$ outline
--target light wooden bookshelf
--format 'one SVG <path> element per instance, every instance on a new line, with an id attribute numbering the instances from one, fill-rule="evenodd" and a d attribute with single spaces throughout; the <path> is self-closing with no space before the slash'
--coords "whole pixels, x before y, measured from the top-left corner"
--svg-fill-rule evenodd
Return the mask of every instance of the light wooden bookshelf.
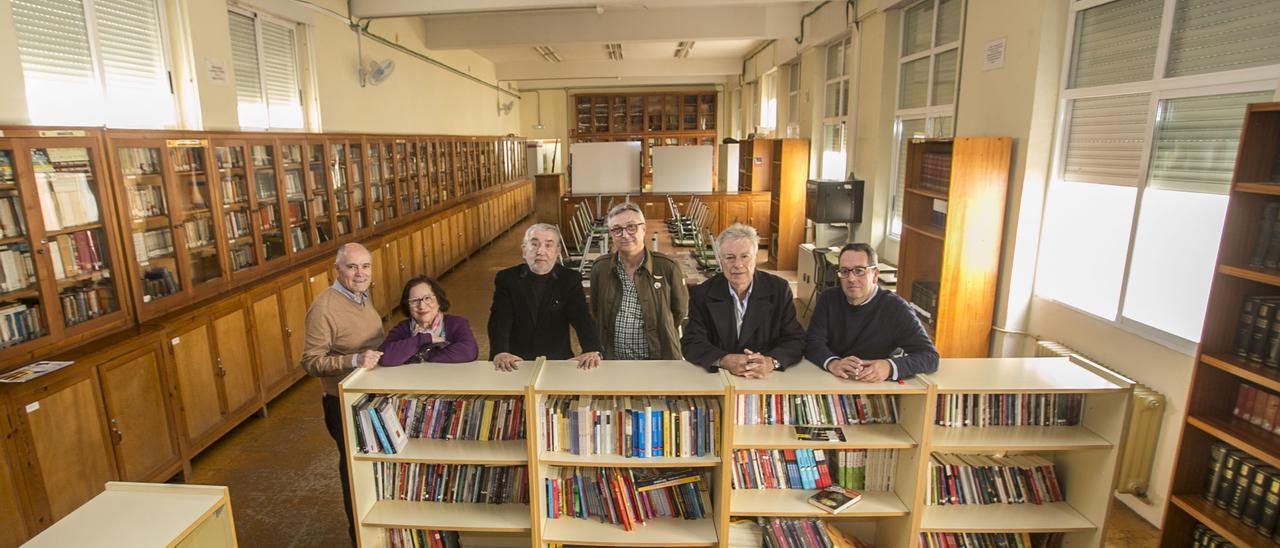
<path id="1" fill-rule="evenodd" d="M 726 445 L 734 449 L 895 449 L 898 453 L 893 492 L 863 491 L 863 500 L 836 516 L 809 504 L 806 499 L 817 490 L 781 489 L 732 489 L 722 501 L 734 517 L 777 516 L 839 519 L 842 523 L 850 521 L 874 521 L 876 546 L 909 546 L 913 537 L 913 515 L 911 508 L 921 480 L 921 444 L 926 433 L 932 390 L 930 386 L 915 378 L 898 383 L 869 384 L 835 377 L 805 359 L 782 372 L 775 372 L 765 379 L 745 379 L 722 371 L 725 382 L 733 387 L 728 416 L 736 417 L 737 395 L 777 394 L 792 395 L 825 394 L 894 395 L 897 402 L 898 423 L 894 424 L 842 425 L 846 442 L 822 442 L 795 440 L 793 425 L 736 425 L 736 418 L 727 421 Z M 732 454 L 726 456 L 727 465 L 723 467 L 722 484 L 732 485 Z"/>
<path id="2" fill-rule="evenodd" d="M 1162 547 L 1192 546 L 1195 525 L 1201 524 L 1238 546 L 1264 546 L 1273 544 L 1272 536 L 1262 533 L 1204 497 L 1212 463 L 1209 447 L 1220 442 L 1274 467 L 1280 465 L 1280 438 L 1247 421 L 1232 416 L 1240 386 L 1250 386 L 1266 394 L 1280 393 L 1280 370 L 1237 355 L 1233 350 L 1245 300 L 1252 296 L 1269 297 L 1280 295 L 1280 275 L 1257 264 L 1251 265 L 1255 246 L 1263 230 L 1261 218 L 1268 205 L 1280 199 L 1280 103 L 1249 104 L 1240 136 L 1221 240 L 1200 342 L 1187 399 L 1186 415 L 1178 442 L 1176 461 L 1160 543 Z"/>
<path id="3" fill-rule="evenodd" d="M 929 431 L 922 452 L 921 478 L 928 474 L 927 459 L 931 453 L 1037 454 L 1053 462 L 1066 501 L 1044 504 L 926 506 L 923 488 L 915 494 L 914 508 L 919 509 L 918 532 L 1064 532 L 1067 546 L 1102 546 L 1128 414 L 1131 386 L 1071 362 L 1068 358 L 973 358 L 969 359 L 942 359 L 937 373 L 919 376 L 933 387 L 935 398 L 929 403 L 926 424 Z M 938 395 L 955 394 L 1084 394 L 1079 425 L 1043 427 L 1034 426 L 946 427 L 933 424 Z"/>
<path id="4" fill-rule="evenodd" d="M 532 506 L 525 504 L 485 504 L 376 500 L 374 465 L 379 462 L 493 465 L 529 465 L 530 440 L 500 441 L 411 439 L 403 451 L 394 454 L 362 454 L 358 452 L 352 417 L 352 405 L 364 394 L 497 396 L 521 396 L 528 405 L 528 393 L 539 368 L 537 362 L 526 362 L 514 372 L 496 371 L 491 362 L 470 362 L 458 364 L 427 363 L 359 370 L 348 376 L 340 386 L 352 501 L 357 522 L 357 542 L 360 547 L 384 546 L 386 542 L 385 528 L 425 529 L 528 535 L 531 528 Z M 529 477 L 530 500 L 536 496 L 534 477 Z M 532 432 L 528 420 L 534 415 L 525 412 L 526 433 Z"/>
<path id="5" fill-rule="evenodd" d="M 108 482 L 104 491 L 22 546 L 29 548 L 49 548 L 73 546 L 92 546 L 104 548 L 120 548 L 146 546 L 182 548 L 233 548 L 237 546 L 228 488 L 222 486 Z"/>

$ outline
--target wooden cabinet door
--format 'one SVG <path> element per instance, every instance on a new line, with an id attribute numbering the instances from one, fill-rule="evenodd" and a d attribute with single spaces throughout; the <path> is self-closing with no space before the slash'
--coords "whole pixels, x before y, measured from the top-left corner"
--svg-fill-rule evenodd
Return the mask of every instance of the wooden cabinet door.
<path id="1" fill-rule="evenodd" d="M 372 280 L 369 293 L 376 310 L 382 311 L 382 304 L 387 300 L 385 293 L 387 284 L 384 280 L 384 271 L 386 268 L 382 245 L 369 247 L 371 256 L 372 274 Z"/>
<path id="2" fill-rule="evenodd" d="M 721 203 L 720 213 L 716 225 L 715 233 L 717 234 L 725 228 L 735 223 L 749 224 L 751 223 L 749 198 L 726 197 Z"/>
<path id="3" fill-rule="evenodd" d="M 435 273 L 434 247 L 433 232 L 433 225 L 429 225 L 420 231 L 420 241 L 417 247 L 417 251 L 421 254 L 422 260 L 423 274 L 434 277 Z"/>
<path id="4" fill-rule="evenodd" d="M 222 422 L 222 409 L 219 402 L 218 384 L 213 361 L 212 342 L 207 323 L 202 323 L 192 328 L 182 332 L 170 340 L 170 350 L 178 386 L 184 424 L 188 440 L 194 445 Z"/>
<path id="5" fill-rule="evenodd" d="M 320 272 L 316 272 L 311 274 L 308 279 L 310 295 L 307 304 L 314 300 L 333 283 L 331 277 L 332 269 Z"/>
<path id="6" fill-rule="evenodd" d="M 248 405 L 254 404 L 260 401 L 250 348 L 251 348 L 246 316 L 243 309 L 238 308 L 217 317 L 213 321 L 214 339 L 217 345 L 216 350 L 218 370 L 222 379 L 228 413 L 233 413 Z"/>
<path id="7" fill-rule="evenodd" d="M 423 252 L 423 237 L 424 235 L 422 230 L 418 230 L 413 232 L 410 237 L 410 256 L 412 259 L 410 262 L 410 268 L 414 276 L 426 274 L 426 266 L 425 255 Z"/>
<path id="8" fill-rule="evenodd" d="M 9 446 L 0 442 L 0 508 L 4 509 L 0 514 L 0 546 L 17 546 L 28 539 L 26 520 L 26 512 L 21 511 L 21 496 L 14 472 L 14 467 L 17 459 L 10 454 Z M 0 426 L 3 430 L 3 439 L 11 439 L 8 416 L 0 416 L 0 420 L 5 421 Z"/>
<path id="9" fill-rule="evenodd" d="M 18 409 L 23 409 L 51 520 L 57 521 L 104 490 L 104 482 L 116 479 L 114 457 L 109 443 L 99 388 L 93 376 L 85 376 L 49 392 L 40 392 L 32 397 L 17 400 Z"/>
<path id="10" fill-rule="evenodd" d="M 270 291 L 252 300 L 251 307 L 256 340 L 257 355 L 263 389 L 267 394 L 274 394 L 274 388 L 289 375 L 291 359 L 287 351 L 286 340 L 282 323 L 279 299 L 275 291 Z M 219 333 L 219 345 L 223 347 Z"/>
<path id="11" fill-rule="evenodd" d="M 767 195 L 758 198 L 752 197 L 750 214 L 752 227 L 755 227 L 762 240 L 761 248 L 766 250 L 770 234 L 771 201 Z"/>
<path id="12" fill-rule="evenodd" d="M 291 375 L 298 374 L 302 352 L 304 347 L 305 329 L 305 318 L 308 308 L 303 284 L 299 282 L 284 287 L 280 293 L 283 306 L 285 325 L 285 335 L 289 352 L 288 369 Z"/>
<path id="13" fill-rule="evenodd" d="M 103 395 L 114 445 L 119 477 L 125 481 L 162 481 L 156 475 L 174 464 L 180 458 L 176 436 L 167 411 L 166 389 L 161 369 L 163 363 L 157 347 L 152 347 L 114 359 L 99 366 Z"/>
<path id="14" fill-rule="evenodd" d="M 407 234 L 397 239 L 400 274 L 400 282 L 398 286 L 401 290 L 407 281 L 411 278 L 420 274 L 420 269 L 415 266 L 417 255 L 413 253 L 412 238 L 412 234 Z"/>
<path id="15" fill-rule="evenodd" d="M 400 268 L 399 249 L 395 241 L 389 239 L 383 244 L 384 262 L 384 269 L 381 273 L 375 272 L 375 276 L 379 276 L 384 280 L 383 299 L 380 303 L 375 303 L 380 314 L 384 316 L 388 313 L 397 305 L 396 301 L 403 285 Z"/>

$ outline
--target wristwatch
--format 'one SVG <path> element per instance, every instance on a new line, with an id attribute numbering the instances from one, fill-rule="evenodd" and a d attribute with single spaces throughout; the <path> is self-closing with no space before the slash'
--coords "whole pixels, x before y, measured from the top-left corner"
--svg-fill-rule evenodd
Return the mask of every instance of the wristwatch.
<path id="1" fill-rule="evenodd" d="M 780 363 L 777 359 L 771 358 L 772 360 L 773 366 L 773 370 L 776 371 L 781 370 L 782 368 Z"/>

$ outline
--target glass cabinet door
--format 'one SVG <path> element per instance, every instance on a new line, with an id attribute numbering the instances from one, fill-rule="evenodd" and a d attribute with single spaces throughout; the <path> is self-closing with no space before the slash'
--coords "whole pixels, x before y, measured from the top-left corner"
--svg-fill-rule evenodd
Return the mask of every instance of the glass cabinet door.
<path id="1" fill-rule="evenodd" d="M 214 228 L 214 214 L 211 203 L 207 172 L 204 164 L 205 146 L 178 146 L 170 145 L 169 154 L 180 211 L 178 215 L 183 227 L 184 245 L 186 250 L 190 283 L 195 286 L 220 279 L 222 275 Z"/>
<path id="2" fill-rule="evenodd" d="M 326 168 L 324 158 L 324 144 L 314 143 L 307 145 L 308 155 L 307 163 L 308 169 L 308 188 L 311 193 L 310 208 L 314 216 L 316 240 L 316 244 L 322 244 L 333 239 L 334 235 L 332 224 L 329 197 L 329 186 L 325 178 Z"/>
<path id="3" fill-rule="evenodd" d="M 405 164 L 407 171 L 408 181 L 407 185 L 410 197 L 410 211 L 417 211 L 423 208 L 421 185 L 420 176 L 421 171 L 420 166 L 420 143 L 413 142 L 406 145 L 406 155 Z"/>
<path id="4" fill-rule="evenodd" d="M 439 161 L 437 165 L 438 174 L 437 183 L 439 190 L 439 196 L 437 203 L 451 199 L 454 192 L 454 186 L 456 182 L 456 174 L 453 162 L 454 143 L 447 141 L 438 141 L 436 145 Z"/>
<path id="5" fill-rule="evenodd" d="M 260 250 L 265 263 L 284 257 L 286 253 L 282 229 L 282 224 L 275 167 L 273 145 L 250 145 L 255 196 L 257 208 L 256 213 L 260 239 Z"/>
<path id="6" fill-rule="evenodd" d="M 372 206 L 373 224 L 377 225 L 383 222 L 384 218 L 383 202 L 387 199 L 384 195 L 381 163 L 380 144 L 371 142 L 367 147 L 368 176 L 369 178 L 370 200 Z"/>
<path id="7" fill-rule="evenodd" d="M 0 148 L 0 348 L 11 346 L 41 337 L 48 333 L 48 322 L 43 308 L 37 283 L 36 268 L 17 175 L 15 168 L 15 151 L 10 148 Z"/>
<path id="8" fill-rule="evenodd" d="M 411 168 L 416 166 L 416 162 L 411 160 L 411 145 L 403 142 L 396 142 L 395 147 L 397 186 L 400 198 L 398 210 L 402 216 L 419 208 L 414 190 L 417 181 Z"/>
<path id="9" fill-rule="evenodd" d="M 82 147 L 30 148 L 30 157 L 45 230 L 45 240 L 52 266 L 63 324 L 68 327 L 120 310 L 110 262 L 110 255 L 101 213 L 100 188 L 90 156 L 90 149 Z"/>
<path id="10" fill-rule="evenodd" d="M 259 255 L 254 244 L 252 208 L 246 174 L 245 150 L 243 146 L 217 146 L 214 151 L 220 185 L 222 214 L 228 247 L 230 270 L 235 273 L 259 264 Z"/>
<path id="11" fill-rule="evenodd" d="M 306 180 L 307 173 L 303 159 L 304 150 L 301 144 L 286 144 L 280 146 L 282 170 L 285 185 L 285 202 L 288 219 L 291 249 L 294 253 L 312 247 L 312 219 L 307 197 Z"/>
<path id="12" fill-rule="evenodd" d="M 335 211 L 335 228 L 337 236 L 342 236 L 350 233 L 352 229 L 351 208 L 350 194 L 353 188 L 348 184 L 348 164 L 346 148 L 345 144 L 329 144 L 328 168 L 331 187 L 334 195 Z"/>
<path id="13" fill-rule="evenodd" d="M 363 153 L 362 144 L 352 143 L 349 147 L 349 157 L 351 165 L 351 199 L 356 230 L 362 230 L 368 226 L 368 222 L 366 218 L 365 187 L 365 173 L 363 167 Z"/>
<path id="14" fill-rule="evenodd" d="M 389 220 L 397 216 L 401 210 L 397 209 L 400 195 L 398 184 L 401 173 L 394 170 L 395 162 L 392 143 L 383 143 L 380 148 L 383 156 L 382 160 L 383 178 L 385 188 L 384 197 L 384 219 Z"/>
<path id="15" fill-rule="evenodd" d="M 135 259 L 140 266 L 142 301 L 147 303 L 178 292 L 182 289 L 171 227 L 172 223 L 165 190 L 161 147 L 132 147 L 118 149 L 117 155 L 129 207 L 129 230 Z"/>

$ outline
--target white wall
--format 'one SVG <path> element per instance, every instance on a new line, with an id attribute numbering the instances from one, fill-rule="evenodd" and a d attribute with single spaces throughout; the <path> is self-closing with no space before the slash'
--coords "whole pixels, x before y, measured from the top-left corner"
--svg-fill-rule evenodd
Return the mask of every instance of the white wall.
<path id="1" fill-rule="evenodd" d="M 16 42 L 16 34 L 10 31 L 0 32 L 0 74 L 6 74 L 6 83 L 0 86 L 0 124 L 24 125 L 29 123 L 22 70 Z M 11 6 L 9 0 L 4 0 L 0 5 L 0 29 L 13 29 L 13 24 Z"/>

